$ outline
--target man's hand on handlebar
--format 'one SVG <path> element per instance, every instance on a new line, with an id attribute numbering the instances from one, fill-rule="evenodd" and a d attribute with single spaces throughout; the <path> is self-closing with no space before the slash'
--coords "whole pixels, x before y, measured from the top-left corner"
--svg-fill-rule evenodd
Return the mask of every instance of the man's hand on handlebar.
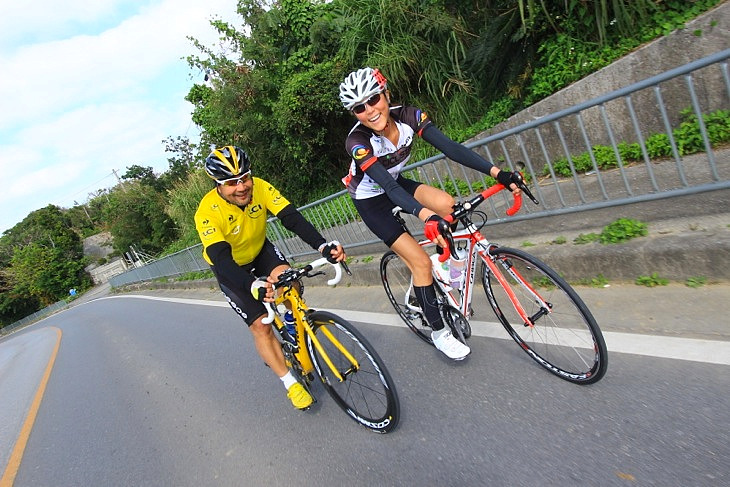
<path id="1" fill-rule="evenodd" d="M 274 302 L 274 292 L 273 288 L 272 283 L 277 282 L 269 276 L 265 280 L 261 279 L 257 279 L 252 283 L 251 288 L 251 292 L 255 299 L 262 302 Z"/>
<path id="2" fill-rule="evenodd" d="M 335 240 L 322 245 L 319 249 L 318 249 L 323 257 L 324 257 L 331 263 L 343 262 L 346 258 L 346 254 L 342 246 L 338 241 Z"/>

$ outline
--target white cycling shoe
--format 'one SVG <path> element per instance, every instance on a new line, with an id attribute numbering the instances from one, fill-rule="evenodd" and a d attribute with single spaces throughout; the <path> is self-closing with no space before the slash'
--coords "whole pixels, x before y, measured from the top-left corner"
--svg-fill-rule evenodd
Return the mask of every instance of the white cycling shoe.
<path id="1" fill-rule="evenodd" d="M 448 328 L 432 332 L 431 336 L 435 347 L 449 358 L 453 360 L 462 360 L 468 356 L 471 351 L 469 347 L 456 339 Z"/>

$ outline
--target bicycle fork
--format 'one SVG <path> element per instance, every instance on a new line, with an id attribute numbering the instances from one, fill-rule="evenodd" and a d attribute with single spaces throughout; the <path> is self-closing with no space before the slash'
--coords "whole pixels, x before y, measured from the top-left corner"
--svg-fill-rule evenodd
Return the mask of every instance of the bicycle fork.
<path id="1" fill-rule="evenodd" d="M 337 339 L 326 326 L 319 326 L 322 333 L 350 363 L 350 367 L 341 372 L 334 364 L 317 337 L 314 333 L 309 323 L 305 319 L 303 326 L 312 343 L 339 382 L 344 382 L 347 376 L 358 371 L 360 367 L 357 360 Z"/>
<path id="2" fill-rule="evenodd" d="M 497 266 L 495 259 L 491 257 L 485 260 L 490 271 L 495 277 L 509 297 L 515 310 L 523 320 L 524 326 L 533 328 L 538 320 L 551 312 L 552 306 L 542 298 L 532 286 L 525 280 L 508 259 L 500 259 L 500 264 L 513 279 L 520 286 L 531 296 L 533 300 L 539 307 L 538 311 L 534 315 L 529 316 L 509 283 Z"/>

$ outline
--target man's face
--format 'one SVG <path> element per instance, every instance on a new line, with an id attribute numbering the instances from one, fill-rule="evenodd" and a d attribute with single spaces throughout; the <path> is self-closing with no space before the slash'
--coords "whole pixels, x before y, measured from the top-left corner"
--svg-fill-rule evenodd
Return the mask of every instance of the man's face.
<path id="1" fill-rule="evenodd" d="M 250 171 L 237 178 L 228 180 L 223 184 L 218 184 L 217 187 L 218 194 L 229 203 L 242 207 L 250 203 L 253 189 L 253 180 Z"/>

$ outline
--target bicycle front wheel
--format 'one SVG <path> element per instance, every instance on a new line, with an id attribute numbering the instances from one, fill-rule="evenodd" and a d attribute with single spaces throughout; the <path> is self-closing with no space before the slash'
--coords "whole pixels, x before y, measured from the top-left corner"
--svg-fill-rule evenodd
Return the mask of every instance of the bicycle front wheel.
<path id="1" fill-rule="evenodd" d="M 487 297 L 496 315 L 510 335 L 530 357 L 547 370 L 565 380 L 580 384 L 590 384 L 599 380 L 606 374 L 608 354 L 603 336 L 589 309 L 571 286 L 552 269 L 536 257 L 516 249 L 496 247 L 489 251 L 516 297 L 534 324 L 527 325 L 516 311 L 507 293 L 486 265 L 483 269 L 482 280 Z"/>
<path id="2" fill-rule="evenodd" d="M 382 257 L 380 263 L 380 276 L 387 296 L 396 311 L 410 329 L 420 338 L 430 344 L 432 343 L 431 334 L 432 329 L 428 324 L 421 310 L 413 289 L 410 269 L 406 265 L 404 261 L 393 251 L 388 251 Z"/>
<path id="3" fill-rule="evenodd" d="M 335 370 L 341 375 L 342 381 L 337 377 L 323 355 L 315 346 L 309 335 L 306 340 L 309 353 L 313 358 L 315 369 L 325 388 L 338 405 L 356 422 L 375 432 L 386 433 L 395 428 L 399 421 L 400 409 L 399 400 L 391 377 L 380 357 L 362 334 L 350 323 L 334 314 L 322 311 L 314 311 L 307 317 L 316 337 Z"/>

